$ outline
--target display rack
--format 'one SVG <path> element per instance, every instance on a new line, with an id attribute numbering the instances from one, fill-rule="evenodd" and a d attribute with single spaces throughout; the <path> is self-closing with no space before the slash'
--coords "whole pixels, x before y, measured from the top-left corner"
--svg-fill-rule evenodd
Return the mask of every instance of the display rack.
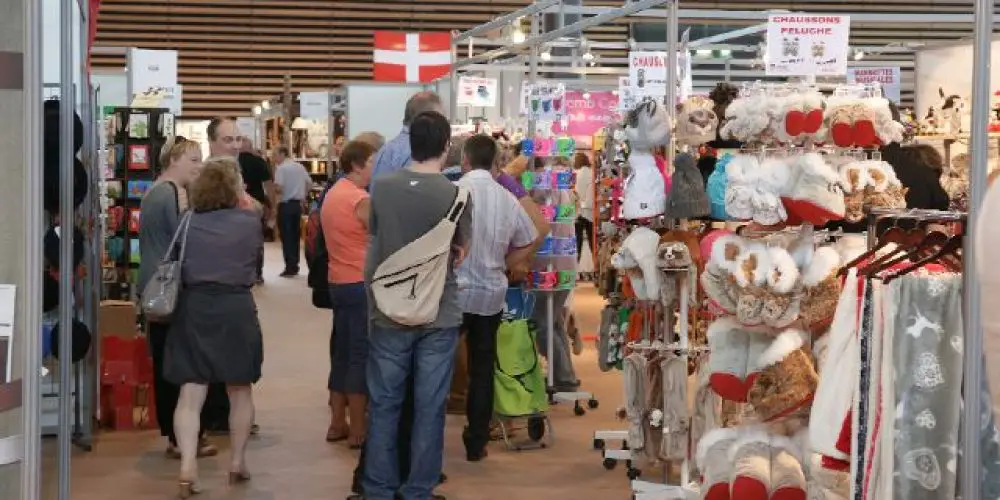
<path id="1" fill-rule="evenodd" d="M 113 200 L 114 206 L 108 208 L 106 255 L 103 265 L 102 279 L 108 298 L 135 301 L 139 292 L 137 288 L 140 257 L 139 251 L 140 209 L 141 199 L 152 186 L 162 167 L 159 162 L 159 156 L 167 138 L 174 133 L 174 118 L 166 108 L 146 108 L 118 107 L 113 110 L 109 119 L 110 143 L 107 149 L 114 159 L 112 178 L 107 180 L 109 198 Z"/>

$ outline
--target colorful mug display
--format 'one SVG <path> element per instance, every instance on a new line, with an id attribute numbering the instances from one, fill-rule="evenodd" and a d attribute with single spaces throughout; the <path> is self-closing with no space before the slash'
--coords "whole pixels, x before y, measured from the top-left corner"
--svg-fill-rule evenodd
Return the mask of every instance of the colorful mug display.
<path id="1" fill-rule="evenodd" d="M 148 191 L 153 186 L 153 181 L 149 180 L 127 180 L 128 194 L 128 198 L 141 200 Z M 111 196 L 109 188 L 109 197 Z"/>
<path id="2" fill-rule="evenodd" d="M 536 253 L 537 256 L 553 256 L 557 257 L 566 256 L 575 256 L 577 253 L 577 244 L 575 236 L 563 237 L 558 237 L 546 236 L 542 244 Z"/>
<path id="3" fill-rule="evenodd" d="M 569 290 L 575 288 L 576 276 L 576 270 L 566 270 L 562 271 L 540 271 L 528 273 L 528 282 L 531 288 L 541 290 Z"/>
<path id="4" fill-rule="evenodd" d="M 549 138 L 537 137 L 533 139 L 525 139 L 522 143 L 522 154 L 527 156 L 548 157 L 558 157 L 571 158 L 576 152 L 576 142 L 574 138 L 567 136 L 561 136 L 557 138 Z"/>
<path id="5" fill-rule="evenodd" d="M 572 203 L 565 203 L 561 204 L 550 204 L 542 205 L 540 208 L 545 219 L 551 222 L 575 222 L 577 215 L 576 206 Z"/>
<path id="6" fill-rule="evenodd" d="M 550 189 L 565 190 L 569 190 L 574 188 L 575 180 L 573 172 L 563 169 L 556 170 L 547 168 L 539 172 L 525 171 L 521 176 L 521 183 L 527 189 L 552 190 Z"/>

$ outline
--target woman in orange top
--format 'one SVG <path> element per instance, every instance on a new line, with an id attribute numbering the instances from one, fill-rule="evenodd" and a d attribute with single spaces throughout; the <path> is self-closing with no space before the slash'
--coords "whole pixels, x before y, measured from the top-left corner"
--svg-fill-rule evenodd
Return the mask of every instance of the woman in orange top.
<path id="1" fill-rule="evenodd" d="M 326 440 L 332 442 L 348 439 L 351 448 L 359 448 L 365 439 L 365 417 L 367 398 L 365 373 L 368 354 L 368 307 L 363 275 L 365 256 L 369 242 L 368 227 L 370 204 L 367 189 L 371 178 L 374 148 L 363 141 L 352 141 L 344 147 L 340 160 L 343 177 L 337 181 L 325 196 L 320 214 L 323 233 L 328 255 L 328 277 L 333 314 L 334 350 L 328 386 L 330 391 L 331 421 Z"/>

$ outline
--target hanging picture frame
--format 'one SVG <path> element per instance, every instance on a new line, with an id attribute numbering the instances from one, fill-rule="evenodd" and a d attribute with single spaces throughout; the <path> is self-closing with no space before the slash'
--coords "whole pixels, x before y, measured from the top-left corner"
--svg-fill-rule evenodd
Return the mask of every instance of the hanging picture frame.
<path id="1" fill-rule="evenodd" d="M 128 229 L 130 233 L 138 234 L 140 229 L 141 221 L 140 209 L 136 208 L 129 208 L 129 214 Z"/>
<path id="2" fill-rule="evenodd" d="M 127 182 L 128 194 L 128 199 L 141 200 L 149 189 L 151 189 L 154 181 L 148 180 L 130 180 Z"/>
<path id="3" fill-rule="evenodd" d="M 145 139 L 149 137 L 149 115 L 146 113 L 130 113 L 128 127 L 129 133 L 129 137 L 135 139 Z"/>
<path id="4" fill-rule="evenodd" d="M 150 164 L 149 145 L 130 145 L 129 147 L 128 170 L 150 170 Z"/>

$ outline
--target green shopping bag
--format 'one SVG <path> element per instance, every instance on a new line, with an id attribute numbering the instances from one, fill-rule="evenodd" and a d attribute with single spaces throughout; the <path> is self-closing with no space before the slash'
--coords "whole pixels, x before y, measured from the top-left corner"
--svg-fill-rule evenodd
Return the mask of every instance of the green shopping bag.
<path id="1" fill-rule="evenodd" d="M 527 318 L 501 322 L 497 336 L 497 362 L 494 374 L 494 410 L 498 415 L 507 416 L 531 415 L 547 411 L 549 405 L 544 375 L 536 348 L 535 337 L 529 326 Z"/>

